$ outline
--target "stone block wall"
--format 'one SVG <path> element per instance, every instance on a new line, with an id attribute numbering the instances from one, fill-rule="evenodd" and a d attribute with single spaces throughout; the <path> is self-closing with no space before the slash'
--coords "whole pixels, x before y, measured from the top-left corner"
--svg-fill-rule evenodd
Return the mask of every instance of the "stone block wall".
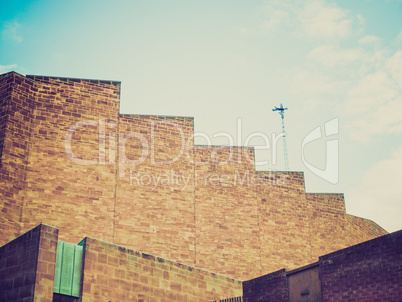
<path id="1" fill-rule="evenodd" d="M 327 302 L 354 301 L 399 301 L 402 296 L 402 231 L 391 233 L 320 257 L 319 262 L 290 271 L 283 269 L 270 274 L 243 282 L 243 295 L 244 301 L 283 301 L 316 302 L 323 301 Z"/>
<path id="2" fill-rule="evenodd" d="M 9 73 L 0 76 L 0 149 L 0 214 L 0 244 L 3 244 L 21 234 L 21 215 L 24 202 L 24 194 L 27 185 L 26 180 L 26 174 L 28 167 L 30 150 L 29 150 L 32 126 L 34 96 L 35 88 L 32 81 L 15 73 Z"/>
<path id="3" fill-rule="evenodd" d="M 58 229 L 42 224 L 17 238 L 0 248 L 0 301 L 18 302 L 33 301 L 49 302 L 53 301 L 54 274 L 55 270 L 58 233 Z"/>
<path id="4" fill-rule="evenodd" d="M 322 286 L 322 291 L 323 301 L 398 301 L 402 296 L 402 231 L 398 231 L 393 233 L 346 248 L 324 256 L 320 257 L 320 275 Z"/>
<path id="5" fill-rule="evenodd" d="M 118 245 L 87 237 L 83 241 L 83 256 L 84 262 L 81 273 L 82 279 L 81 293 L 79 298 L 54 293 L 54 286 L 57 248 L 59 229 L 41 224 L 0 248 L 0 301 L 20 302 L 33 301 L 49 302 L 54 301 L 143 301 L 210 301 L 242 296 L 242 281 L 191 266 L 137 251 Z"/>
<path id="6" fill-rule="evenodd" d="M 352 215 L 346 214 L 346 218 L 348 230 L 347 239 L 347 245 L 350 246 L 359 243 L 384 235 L 384 233 L 380 227 L 374 222 L 368 219 L 363 218 Z"/>
<path id="7" fill-rule="evenodd" d="M 285 269 L 284 269 L 250 280 L 243 282 L 243 301 L 246 302 L 270 301 L 275 302 L 288 302 L 289 300 L 288 284 Z"/>
<path id="8" fill-rule="evenodd" d="M 0 75 L 0 99 L 1 103 L 0 130 L 1 157 L 0 176 L 0 245 L 5 243 L 40 223 L 55 225 L 60 228 L 60 239 L 75 243 L 85 236 L 89 236 L 240 279 L 247 280 L 285 267 L 291 269 L 317 261 L 317 256 L 385 234 L 384 230 L 374 223 L 345 213 L 343 195 L 335 194 L 311 194 L 305 192 L 303 172 L 255 172 L 254 149 L 246 147 L 194 146 L 194 118 L 119 114 L 120 82 L 36 76 L 25 77 L 15 73 Z"/>
<path id="9" fill-rule="evenodd" d="M 26 174 L 27 187 L 24 192 L 25 198 L 21 218 L 22 228 L 26 230 L 42 222 L 58 226 L 61 231 L 61 240 L 77 242 L 86 234 L 100 237 L 105 240 L 113 241 L 114 210 L 115 206 L 116 166 L 108 163 L 109 155 L 109 133 L 117 133 L 117 127 L 110 127 L 118 121 L 118 114 L 120 82 L 56 78 L 30 76 L 31 82 L 36 88 L 36 102 L 33 109 L 32 133 L 30 143 L 29 170 Z"/>
<path id="10" fill-rule="evenodd" d="M 312 263 L 311 254 L 309 224 L 309 210 L 305 195 L 303 172 L 258 172 L 261 180 L 261 185 L 257 186 L 257 196 L 259 216 L 261 251 L 261 259 L 263 264 L 262 271 L 260 275 L 277 270 L 285 266 L 287 268 L 295 268 L 301 263 Z"/>
<path id="11" fill-rule="evenodd" d="M 0 165 L 1 167 L 2 155 L 6 131 L 8 116 L 8 104 L 11 98 L 12 84 L 8 81 L 13 79 L 12 78 L 13 73 L 9 73 L 11 74 L 5 74 L 0 76 Z"/>
<path id="12" fill-rule="evenodd" d="M 306 196 L 310 211 L 309 215 L 311 243 L 311 251 L 313 259 L 316 261 L 320 255 L 334 251 L 345 247 L 345 242 L 351 234 L 349 233 L 345 209 L 344 198 L 343 194 L 313 193 L 307 193 Z M 353 240 L 349 239 L 351 245 L 358 243 Z"/>
<path id="13" fill-rule="evenodd" d="M 56 256 L 59 229 L 41 224 L 0 248 L 0 301 L 49 301 L 219 301 L 239 301 L 242 295 L 244 301 L 374 301 L 398 301 L 402 294 L 401 288 L 402 280 L 402 230 L 361 243 L 320 257 L 319 262 L 290 271 L 284 269 L 246 281 L 242 281 L 118 245 L 87 237 L 83 240 L 84 252 L 84 264 L 82 268 L 82 285 L 80 298 L 53 294 L 54 288 Z"/>
<path id="14" fill-rule="evenodd" d="M 188 264 L 195 264 L 195 228 L 194 205 L 194 167 L 189 160 L 192 156 L 193 148 L 193 118 L 177 117 L 121 115 L 119 121 L 119 146 L 117 184 L 116 189 L 115 230 L 115 238 L 114 243 L 123 245 L 171 259 L 179 260 Z"/>
<path id="15" fill-rule="evenodd" d="M 242 285 L 241 281 L 206 271 L 190 266 L 120 246 L 87 237 L 84 241 L 84 257 L 82 301 L 95 302 L 104 301 L 211 301 L 238 296 L 242 295 Z"/>
<path id="16" fill-rule="evenodd" d="M 195 193 L 196 247 L 196 259 L 197 265 L 203 268 L 210 268 L 219 267 L 219 273 L 243 279 L 250 275 L 261 275 L 260 243 L 258 217 L 255 188 L 252 182 L 254 175 L 254 169 L 253 165 L 254 153 L 253 148 L 229 147 L 211 147 L 197 146 L 194 151 L 196 188 Z"/>

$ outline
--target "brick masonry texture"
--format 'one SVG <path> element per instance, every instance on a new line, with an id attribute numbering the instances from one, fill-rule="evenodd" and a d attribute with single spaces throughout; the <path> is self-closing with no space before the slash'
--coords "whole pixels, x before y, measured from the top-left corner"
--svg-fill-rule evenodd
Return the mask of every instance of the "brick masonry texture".
<path id="1" fill-rule="evenodd" d="M 261 302 L 265 301 L 280 302 L 288 302 L 289 300 L 288 287 L 285 269 L 280 270 L 248 281 L 243 281 L 243 298 L 244 302 Z"/>
<path id="2" fill-rule="evenodd" d="M 174 160 L 180 151 L 183 141 L 191 143 L 188 147 L 191 153 L 193 148 L 193 141 L 189 139 L 193 133 L 193 118 L 185 118 L 127 115 L 121 115 L 119 121 L 119 132 L 125 139 L 134 131 L 142 136 L 143 142 L 147 142 L 146 151 L 138 147 L 140 140 L 130 139 L 124 145 L 120 139 L 119 154 L 125 153 L 128 160 L 124 165 L 120 165 L 116 191 L 115 243 L 133 247 L 159 256 L 177 260 L 194 265 L 195 243 L 194 195 L 194 168 L 189 162 L 184 154 L 174 162 L 168 165 L 161 164 L 161 163 Z M 144 151 L 150 153 L 141 165 L 136 165 L 134 161 L 140 161 Z M 159 179 L 165 181 L 157 187 L 153 181 Z M 185 186 L 183 179 L 189 180 Z M 133 246 L 132 242 L 137 242 Z"/>
<path id="3" fill-rule="evenodd" d="M 402 297 L 402 231 L 398 231 L 375 239 L 370 240 L 348 248 L 320 257 L 320 276 L 322 284 L 322 295 L 324 301 L 401 301 Z"/>
<path id="4" fill-rule="evenodd" d="M 24 76 L 11 72 L 0 76 L 0 180 L 0 246 L 42 222 L 60 228 L 60 240 L 76 243 L 86 236 L 96 238 L 242 280 L 247 280 L 282 268 L 291 269 L 314 262 L 321 255 L 386 234 L 382 228 L 370 221 L 346 214 L 343 195 L 305 193 L 303 172 L 255 172 L 254 149 L 246 147 L 193 146 L 194 118 L 119 114 L 120 82 L 36 76 Z"/>
<path id="5" fill-rule="evenodd" d="M 270 301 L 274 302 L 285 301 L 295 302 L 300 301 L 324 301 L 328 302 L 357 301 L 369 302 L 374 301 L 401 301 L 402 293 L 402 230 L 373 239 L 320 257 L 317 263 L 292 271 L 280 270 L 264 276 L 243 282 L 243 301 Z"/>
<path id="6" fill-rule="evenodd" d="M 245 180 L 242 186 L 240 182 L 244 179 L 244 174 L 255 169 L 246 157 L 254 158 L 252 149 L 236 147 L 231 148 L 225 147 L 214 148 L 202 147 L 196 147 L 194 156 L 196 162 L 206 163 L 196 166 L 195 214 L 196 228 L 196 262 L 199 267 L 220 267 L 219 272 L 242 279 L 247 277 L 250 272 L 258 275 L 261 271 L 260 243 L 258 231 L 258 210 L 255 198 L 256 194 Z M 231 164 L 222 164 L 227 161 L 231 161 Z"/>
<path id="7" fill-rule="evenodd" d="M 216 274 L 183 264 L 95 239 L 86 237 L 84 241 L 84 268 L 82 296 L 82 300 L 90 302 L 107 301 L 197 301 L 210 301 L 238 296 L 242 295 L 242 281 Z"/>
<path id="8" fill-rule="evenodd" d="M 50 227 L 42 224 L 17 238 L 0 248 L 0 301 L 22 301 L 20 302 L 33 301 L 49 302 L 53 301 L 53 292 L 54 278 L 58 232 L 57 228 Z"/>
<path id="9" fill-rule="evenodd" d="M 402 230 L 319 257 L 318 262 L 290 271 L 284 269 L 243 282 L 235 279 L 203 270 L 198 268 L 103 241 L 87 237 L 83 239 L 84 253 L 80 301 L 238 301 L 243 293 L 243 301 L 291 301 L 399 301 L 402 294 Z M 0 248 L 0 301 L 76 301 L 77 299 L 67 296 L 53 295 L 58 229 L 53 227 L 41 224 Z"/>
<path id="10" fill-rule="evenodd" d="M 33 114 L 34 92 L 34 83 L 26 78 L 13 73 L 4 74 L 0 79 L 0 85 L 1 89 L 0 96 L 1 111 L 0 124 L 0 152 L 1 156 L 0 163 L 0 191 L 1 209 L 0 224 L 1 222 L 0 234 L 3 244 L 21 234 L 21 228 L 20 228 L 22 209 L 24 200 L 21 194 L 25 189 L 26 182 L 25 179 L 28 165 L 29 155 L 29 141 L 31 130 L 31 125 Z"/>
<path id="11" fill-rule="evenodd" d="M 0 248 L 0 301 L 19 301 L 23 302 L 34 301 L 48 302 L 55 301 L 133 301 L 210 301 L 242 296 L 242 281 L 194 267 L 121 246 L 88 237 L 84 238 L 83 243 L 84 250 L 83 255 L 84 262 L 82 271 L 81 294 L 79 299 L 67 296 L 53 294 L 55 275 L 56 255 L 59 230 L 53 227 L 41 224 Z"/>
<path id="12" fill-rule="evenodd" d="M 258 201 L 261 249 L 261 259 L 263 267 L 261 275 L 284 267 L 289 268 L 295 268 L 301 263 L 309 263 L 314 261 L 311 255 L 312 246 L 310 240 L 311 232 L 309 219 L 311 214 L 307 203 L 304 185 L 303 174 L 299 172 L 278 172 L 274 173 L 258 172 L 263 184 L 257 187 Z"/>

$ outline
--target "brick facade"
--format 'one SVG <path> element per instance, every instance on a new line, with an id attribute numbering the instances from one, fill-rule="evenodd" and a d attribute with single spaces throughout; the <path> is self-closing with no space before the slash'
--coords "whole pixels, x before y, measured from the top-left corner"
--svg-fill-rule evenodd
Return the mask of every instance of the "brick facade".
<path id="1" fill-rule="evenodd" d="M 78 298 L 53 293 L 55 280 L 61 278 L 55 276 L 56 256 L 59 232 L 57 228 L 41 224 L 10 242 L 0 248 L 0 301 L 43 301 L 85 302 L 97 301 L 242 301 L 246 302 L 271 301 L 275 302 L 356 301 L 398 301 L 402 295 L 402 230 L 355 245 L 320 257 L 318 262 L 290 271 L 282 269 L 266 275 L 243 282 L 239 280 L 203 270 L 199 268 L 145 253 L 122 246 L 87 237 L 81 243 L 83 247 L 83 265 L 81 269 L 81 290 Z"/>
<path id="2" fill-rule="evenodd" d="M 242 294 L 242 285 L 241 281 L 206 271 L 190 266 L 109 243 L 86 237 L 84 241 L 84 267 L 82 300 L 90 302 L 107 301 L 209 301 L 239 296 Z"/>
<path id="3" fill-rule="evenodd" d="M 261 176 L 263 183 L 257 189 L 260 226 L 261 258 L 263 265 L 262 275 L 267 272 L 271 272 L 285 267 L 290 268 L 298 267 L 300 263 L 306 264 L 314 261 L 311 255 L 312 246 L 310 240 L 311 233 L 309 215 L 310 217 L 310 210 L 306 198 L 304 183 L 303 173 L 299 172 L 278 172 L 274 173 L 258 172 Z"/>
<path id="4" fill-rule="evenodd" d="M 96 239 L 86 237 L 83 241 L 83 260 L 81 289 L 80 298 L 64 295 L 54 294 L 54 288 L 56 257 L 59 229 L 42 224 L 29 231 L 0 248 L 0 301 L 17 302 L 35 301 L 39 302 L 64 301 L 69 302 L 84 301 L 88 302 L 111 301 L 210 301 L 235 297 L 242 296 L 242 282 L 238 280 L 194 267 Z"/>
<path id="5" fill-rule="evenodd" d="M 243 184 L 241 182 L 244 178 L 244 173 L 254 173 L 254 168 L 247 158 L 254 158 L 253 149 L 237 147 L 197 147 L 195 151 L 196 171 L 195 210 L 197 251 L 196 255 L 197 265 L 201 267 L 220 267 L 218 272 L 244 280 L 249 275 L 261 275 L 261 256 L 258 219 L 258 211 L 256 193 L 251 184 L 245 180 Z"/>
<path id="6" fill-rule="evenodd" d="M 188 161 L 183 148 L 183 155 L 174 160 L 179 153 L 184 142 L 190 142 L 188 147 L 191 153 L 193 146 L 191 138 L 193 131 L 193 118 L 187 118 L 128 115 L 121 115 L 119 119 L 119 132 L 120 138 L 118 163 L 119 167 L 116 190 L 115 229 L 115 243 L 128 246 L 160 256 L 194 265 L 195 243 L 195 230 L 194 207 L 194 184 L 194 168 Z M 160 185 L 155 185 L 155 180 L 160 180 Z M 161 164 L 172 160 L 172 164 Z M 129 138 L 135 132 L 136 138 Z M 120 160 L 123 155 L 127 160 Z M 189 180 L 185 185 L 183 179 Z"/>
<path id="7" fill-rule="evenodd" d="M 324 301 L 389 301 L 400 301 L 402 294 L 402 231 L 398 231 L 372 240 L 367 241 L 351 247 L 320 257 L 320 275 L 322 286 L 322 295 Z"/>
<path id="8" fill-rule="evenodd" d="M 284 301 L 295 302 L 316 302 L 323 301 L 327 302 L 358 301 L 366 302 L 373 301 L 400 301 L 402 294 L 402 230 L 364 242 L 320 257 L 317 263 L 291 271 L 283 269 L 264 276 L 243 282 L 243 296 L 244 302 L 253 301 L 265 301 L 280 302 Z"/>
<path id="9" fill-rule="evenodd" d="M 288 286 L 285 268 L 280 270 L 248 281 L 243 281 L 243 298 L 244 302 L 261 302 L 265 301 L 280 302 L 289 302 Z"/>
<path id="10" fill-rule="evenodd" d="M 58 233 L 58 229 L 42 224 L 17 238 L 0 248 L 0 301 L 17 302 L 34 301 L 49 302 L 53 301 L 53 290 L 57 243 Z"/>
<path id="11" fill-rule="evenodd" d="M 1 245 L 21 234 L 21 217 L 24 201 L 24 194 L 27 185 L 26 178 L 30 152 L 29 148 L 30 144 L 32 118 L 35 99 L 34 95 L 35 91 L 34 83 L 30 80 L 14 73 L 10 73 L 0 76 L 0 110 L 1 114 L 0 119 L 0 153 L 1 157 L 0 162 L 0 198 L 1 206 L 0 225 L 1 223 L 0 231 Z"/>
<path id="12" fill-rule="evenodd" d="M 42 222 L 59 227 L 61 240 L 77 242 L 85 236 L 93 237 L 239 279 L 246 280 L 284 267 L 291 269 L 317 261 L 318 256 L 385 234 L 384 230 L 374 223 L 345 213 L 343 194 L 313 194 L 305 192 L 303 172 L 256 172 L 253 161 L 254 149 L 238 147 L 193 146 L 194 123 L 193 118 L 132 115 L 119 114 L 120 82 L 29 76 L 25 77 L 12 72 L 0 76 L 0 155 L 0 225 L 0 246 Z"/>

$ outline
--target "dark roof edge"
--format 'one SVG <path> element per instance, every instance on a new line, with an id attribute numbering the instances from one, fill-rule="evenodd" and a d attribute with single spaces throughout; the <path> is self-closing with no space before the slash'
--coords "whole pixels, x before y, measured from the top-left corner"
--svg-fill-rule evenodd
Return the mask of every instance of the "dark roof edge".
<path id="1" fill-rule="evenodd" d="M 108 80 L 96 79 L 81 78 L 69 77 L 55 76 L 37 75 L 28 75 L 27 73 L 26 77 L 30 79 L 34 79 L 36 77 L 44 78 L 59 79 L 63 79 L 75 81 L 79 80 L 91 82 L 92 81 L 96 81 L 102 83 L 114 83 L 121 84 L 121 81 Z"/>

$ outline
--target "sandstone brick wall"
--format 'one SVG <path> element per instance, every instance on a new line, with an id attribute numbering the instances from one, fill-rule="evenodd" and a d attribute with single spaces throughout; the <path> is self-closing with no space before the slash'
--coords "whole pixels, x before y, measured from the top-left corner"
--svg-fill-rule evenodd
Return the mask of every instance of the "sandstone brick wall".
<path id="1" fill-rule="evenodd" d="M 305 195 L 303 172 L 258 172 L 263 182 L 257 188 L 260 226 L 261 256 L 263 266 L 262 275 L 279 269 L 285 267 L 290 269 L 298 267 L 300 263 L 309 263 L 313 262 L 311 258 L 309 223 L 309 210 Z"/>
<path id="2" fill-rule="evenodd" d="M 4 141 L 6 133 L 6 129 L 8 117 L 8 104 L 11 97 L 11 94 L 12 86 L 8 81 L 8 79 L 12 79 L 13 72 L 8 74 L 4 74 L 0 76 L 0 166 L 1 168 L 2 155 L 4 143 Z"/>
<path id="3" fill-rule="evenodd" d="M 363 242 L 386 234 L 386 231 L 374 222 L 368 219 L 363 218 L 352 215 L 346 214 L 346 218 L 348 229 L 348 234 L 347 239 L 348 237 L 347 245 L 349 246 Z"/>
<path id="4" fill-rule="evenodd" d="M 53 301 L 54 271 L 55 271 L 58 230 L 59 229 L 42 224 L 17 238 L 0 248 L 0 301 L 34 301 L 49 302 Z"/>
<path id="5" fill-rule="evenodd" d="M 310 210 L 309 220 L 310 224 L 311 251 L 313 259 L 317 260 L 320 255 L 334 251 L 346 247 L 345 242 L 350 234 L 348 233 L 344 200 L 343 194 L 313 193 L 308 193 L 306 195 Z M 349 243 L 354 245 L 354 242 Z"/>
<path id="6" fill-rule="evenodd" d="M 343 195 L 305 193 L 303 172 L 256 172 L 253 162 L 254 149 L 238 147 L 193 146 L 194 122 L 192 118 L 119 114 L 120 82 L 58 78 L 38 76 L 21 76 L 14 72 L 0 76 L 1 99 L 0 139 L 3 143 L 0 172 L 0 246 L 41 222 L 60 227 L 60 240 L 76 243 L 86 235 L 244 280 L 283 268 L 291 269 L 317 261 L 318 256 L 386 233 L 377 224 L 345 214 Z"/>
<path id="7" fill-rule="evenodd" d="M 26 179 L 26 173 L 28 168 L 29 158 L 29 150 L 31 135 L 33 113 L 32 111 L 34 100 L 33 94 L 35 89 L 33 82 L 13 72 L 0 76 L 0 108 L 2 116 L 0 118 L 0 145 L 1 149 L 0 176 L 0 239 L 1 245 L 21 234 L 21 230 L 20 226 L 22 209 L 24 204 L 24 194 L 27 186 Z"/>
<path id="8" fill-rule="evenodd" d="M 61 240 L 76 242 L 82 238 L 83 234 L 94 235 L 106 240 L 113 241 L 113 234 L 115 199 L 115 182 L 116 169 L 115 165 L 106 164 L 108 157 L 108 141 L 109 133 L 117 131 L 117 127 L 111 128 L 110 124 L 117 123 L 118 113 L 120 83 L 116 82 L 42 77 L 31 76 L 32 81 L 38 89 L 32 129 L 29 164 L 29 172 L 26 177 L 28 185 L 24 207 L 22 213 L 22 223 L 24 229 L 28 229 L 41 222 L 58 226 L 61 231 Z M 99 164 L 93 165 L 84 165 L 75 163 L 68 157 L 73 155 L 82 160 L 93 160 Z M 66 151 L 66 136 L 71 133 L 71 150 Z M 88 121 L 83 125 L 76 125 L 77 129 L 72 134 L 71 127 L 80 121 Z"/>
<path id="9" fill-rule="evenodd" d="M 346 214 L 345 207 L 345 203 L 343 194 L 325 193 L 307 193 L 306 196 L 309 203 L 310 211 L 310 223 L 311 237 L 312 257 L 316 260 L 320 255 L 338 250 L 347 246 L 351 246 L 388 233 L 378 225 L 370 220 Z"/>
<path id="10" fill-rule="evenodd" d="M 84 241 L 84 267 L 82 297 L 82 301 L 92 302 L 105 301 L 211 301 L 242 295 L 242 285 L 241 281 L 206 271 L 190 266 L 120 246 L 87 237 Z"/>
<path id="11" fill-rule="evenodd" d="M 193 118 L 126 115 L 121 115 L 119 121 L 119 167 L 116 190 L 115 243 L 127 246 L 171 259 L 179 260 L 190 265 L 195 265 L 195 228 L 194 205 L 194 167 L 187 158 L 186 152 L 191 159 L 193 147 Z"/>
<path id="12" fill-rule="evenodd" d="M 254 174 L 253 163 L 249 161 L 254 159 L 254 152 L 253 148 L 227 147 L 198 147 L 194 150 L 196 183 L 195 198 L 196 245 L 196 262 L 199 267 L 211 269 L 220 267 L 217 272 L 242 279 L 250 275 L 261 275 L 260 240 L 259 236 L 258 211 L 254 186 L 247 177 L 253 178 Z M 251 173 L 248 177 L 246 173 Z"/>

